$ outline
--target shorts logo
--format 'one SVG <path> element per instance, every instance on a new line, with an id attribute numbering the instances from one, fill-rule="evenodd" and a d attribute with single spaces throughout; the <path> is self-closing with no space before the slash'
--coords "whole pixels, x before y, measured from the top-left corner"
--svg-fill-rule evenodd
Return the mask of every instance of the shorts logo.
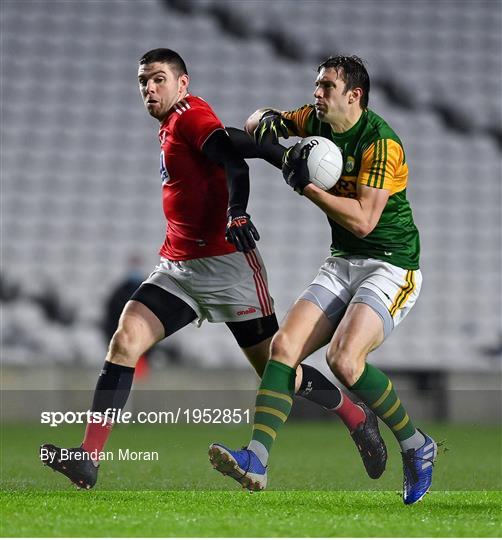
<path id="1" fill-rule="evenodd" d="M 308 381 L 307 386 L 304 391 L 303 391 L 301 395 L 303 396 L 307 396 L 308 395 L 312 392 L 313 388 L 312 381 Z"/>
<path id="2" fill-rule="evenodd" d="M 349 156 L 346 161 L 345 166 L 345 171 L 349 173 L 353 171 L 355 166 L 355 159 L 353 156 Z"/>
<path id="3" fill-rule="evenodd" d="M 256 309 L 252 307 L 245 310 L 239 311 L 238 310 L 237 315 L 240 316 L 255 313 L 256 311 Z"/>

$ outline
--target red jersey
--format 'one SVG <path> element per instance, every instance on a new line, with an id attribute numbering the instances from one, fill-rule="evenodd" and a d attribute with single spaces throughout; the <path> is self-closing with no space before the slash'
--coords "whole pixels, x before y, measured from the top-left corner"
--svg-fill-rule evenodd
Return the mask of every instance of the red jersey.
<path id="1" fill-rule="evenodd" d="M 187 97 L 175 104 L 171 112 L 161 124 L 159 134 L 161 148 L 160 163 L 164 213 L 168 222 L 165 240 L 160 250 L 160 255 L 171 260 L 183 260 L 228 254 L 236 251 L 235 246 L 224 239 L 227 219 L 228 193 L 225 172 L 223 168 L 212 161 L 202 153 L 202 146 L 213 132 L 224 127 L 211 108 L 203 99 L 188 94 Z"/>

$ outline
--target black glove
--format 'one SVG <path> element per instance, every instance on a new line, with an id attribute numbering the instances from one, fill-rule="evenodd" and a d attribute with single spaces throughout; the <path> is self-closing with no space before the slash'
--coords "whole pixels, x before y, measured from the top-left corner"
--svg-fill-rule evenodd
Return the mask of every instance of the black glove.
<path id="1" fill-rule="evenodd" d="M 262 115 L 254 133 L 254 138 L 257 145 L 260 146 L 267 143 L 278 144 L 278 137 L 288 138 L 289 136 L 288 127 L 292 124 L 291 121 L 284 119 L 278 111 L 269 110 Z"/>
<path id="2" fill-rule="evenodd" d="M 287 184 L 291 186 L 296 192 L 302 195 L 305 187 L 311 183 L 310 178 L 307 161 L 311 149 L 307 146 L 300 149 L 301 141 L 290 148 L 284 154 L 282 170 L 283 176 Z"/>
<path id="3" fill-rule="evenodd" d="M 250 219 L 250 216 L 245 212 L 237 208 L 233 208 L 228 211 L 228 220 L 226 230 L 225 239 L 236 247 L 238 251 L 245 252 L 250 251 L 256 247 L 256 243 L 260 238 L 259 234 Z"/>

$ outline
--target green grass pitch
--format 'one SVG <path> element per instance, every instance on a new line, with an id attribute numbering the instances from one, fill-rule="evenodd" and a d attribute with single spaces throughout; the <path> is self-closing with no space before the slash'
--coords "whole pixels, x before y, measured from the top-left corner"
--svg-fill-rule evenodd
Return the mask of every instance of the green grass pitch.
<path id="1" fill-rule="evenodd" d="M 269 488 L 266 492 L 250 494 L 242 491 L 236 483 L 212 470 L 207 459 L 207 445 L 214 440 L 237 446 L 246 442 L 250 426 L 227 427 L 204 425 L 154 426 L 116 426 L 107 448 L 115 453 L 120 449 L 159 451 L 159 461 L 109 461 L 102 464 L 97 486 L 91 491 L 76 491 L 66 478 L 41 466 L 38 460 L 38 445 L 44 441 L 72 447 L 81 440 L 82 426 L 48 427 L 37 425 L 3 425 L 1 432 L 1 511 L 0 532 L 2 536 L 49 536 L 90 537 L 94 536 L 157 537 L 191 536 L 276 537 L 392 536 L 403 537 L 496 537 L 501 535 L 502 484 L 500 427 L 424 425 L 438 439 L 446 439 L 449 451 L 439 456 L 432 491 L 417 505 L 405 508 L 400 499 L 401 466 L 397 443 L 385 432 L 389 453 L 389 463 L 383 477 L 376 482 L 367 478 L 352 442 L 341 423 L 329 422 L 289 422 L 280 433 L 270 463 Z"/>

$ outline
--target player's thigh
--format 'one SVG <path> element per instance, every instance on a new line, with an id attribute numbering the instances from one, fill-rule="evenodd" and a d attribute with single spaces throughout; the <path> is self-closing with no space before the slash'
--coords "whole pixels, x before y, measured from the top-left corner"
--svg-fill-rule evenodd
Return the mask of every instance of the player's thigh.
<path id="1" fill-rule="evenodd" d="M 300 296 L 280 328 L 286 332 L 286 345 L 291 338 L 299 340 L 302 344 L 297 353 L 300 362 L 325 345 L 329 342 L 346 311 L 349 297 L 345 283 L 332 271 L 330 264 L 325 263 L 314 280 Z M 276 342 L 282 337 L 278 336 Z"/>
<path id="2" fill-rule="evenodd" d="M 350 385 L 354 384 L 363 369 L 367 354 L 378 347 L 384 341 L 384 325 L 381 317 L 373 308 L 364 303 L 351 303 L 336 330 L 330 342 L 327 352 L 327 360 L 336 375 L 340 377 L 343 382 Z"/>
<path id="3" fill-rule="evenodd" d="M 111 341 L 107 358 L 114 363 L 134 366 L 140 356 L 160 340 L 174 333 L 194 320 L 197 316 L 194 310 L 181 299 L 159 287 L 149 283 L 143 283 L 132 296 L 130 301 L 126 304 L 119 321 L 118 327 Z"/>
<path id="4" fill-rule="evenodd" d="M 107 360 L 114 363 L 135 367 L 138 358 L 152 346 L 164 337 L 164 328 L 161 321 L 158 318 L 147 306 L 135 300 L 129 300 L 126 304 L 120 317 L 117 329 L 111 340 L 107 356 Z"/>
<path id="5" fill-rule="evenodd" d="M 288 364 L 297 365 L 314 352 L 329 342 L 346 311 L 350 296 L 347 280 L 346 261 L 329 258 L 323 264 L 314 280 L 301 295 L 288 314 L 272 344 L 273 354 L 280 356 L 290 356 Z"/>
<path id="6" fill-rule="evenodd" d="M 159 286 L 145 281 L 136 291 L 132 296 L 131 299 L 143 305 L 155 316 L 156 322 L 156 331 L 163 334 L 160 339 L 168 337 L 196 319 L 198 315 L 193 308 L 181 297 Z M 161 327 L 157 326 L 160 321 Z"/>
<path id="7" fill-rule="evenodd" d="M 381 317 L 384 323 L 385 337 L 386 339 L 395 327 L 402 322 L 414 306 L 419 296 L 422 282 L 422 276 L 420 270 L 408 270 L 380 261 L 369 262 L 377 268 L 362 280 L 356 293 L 352 299 L 352 303 L 360 302 L 369 304 Z"/>
<path id="8" fill-rule="evenodd" d="M 301 297 L 289 311 L 272 341 L 271 350 L 271 358 L 286 364 L 291 367 L 295 367 L 311 354 L 329 342 L 335 328 L 333 323 L 319 306 Z"/>

